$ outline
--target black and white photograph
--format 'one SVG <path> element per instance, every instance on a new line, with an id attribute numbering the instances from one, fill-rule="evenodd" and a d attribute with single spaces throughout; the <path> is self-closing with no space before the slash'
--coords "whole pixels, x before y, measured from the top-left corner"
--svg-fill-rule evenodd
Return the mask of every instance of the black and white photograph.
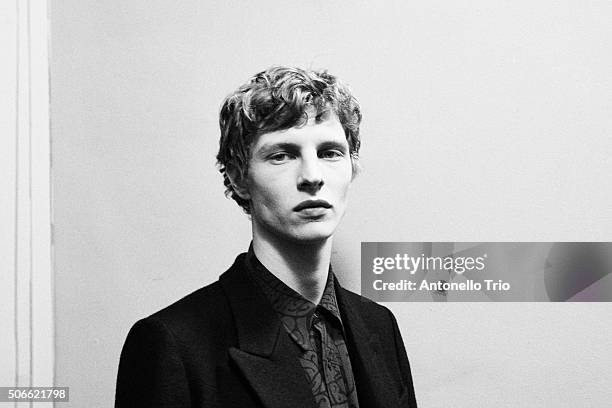
<path id="1" fill-rule="evenodd" d="M 609 407 L 612 400 L 612 184 L 612 4 L 599 1 L 430 1 L 244 2 L 168 1 L 10 0 L 0 3 L 0 389 L 0 407 L 337 408 Z"/>

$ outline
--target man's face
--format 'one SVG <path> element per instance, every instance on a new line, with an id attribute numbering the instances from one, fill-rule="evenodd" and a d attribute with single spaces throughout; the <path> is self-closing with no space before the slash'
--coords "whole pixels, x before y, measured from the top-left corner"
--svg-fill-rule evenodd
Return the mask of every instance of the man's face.
<path id="1" fill-rule="evenodd" d="M 248 171 L 247 186 L 248 194 L 251 201 L 251 211 L 254 233 L 266 234 L 280 239 L 306 243 L 327 239 L 333 234 L 345 211 L 348 191 L 352 178 L 352 167 L 348 144 L 342 127 L 336 116 L 332 114 L 327 119 L 317 124 L 312 118 L 304 126 L 262 134 L 257 138 L 252 147 Z"/>

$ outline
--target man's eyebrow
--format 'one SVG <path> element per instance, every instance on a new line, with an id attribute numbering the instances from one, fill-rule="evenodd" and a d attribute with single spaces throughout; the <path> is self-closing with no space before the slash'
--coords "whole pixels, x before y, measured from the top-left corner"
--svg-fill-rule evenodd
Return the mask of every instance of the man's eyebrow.
<path id="1" fill-rule="evenodd" d="M 337 149 L 343 151 L 344 151 L 348 150 L 348 146 L 347 143 L 343 143 L 336 141 L 325 141 L 318 145 L 319 150 L 320 149 Z"/>
<path id="2" fill-rule="evenodd" d="M 299 151 L 300 145 L 295 143 L 287 142 L 279 142 L 277 143 L 273 143 L 265 144 L 258 148 L 255 152 L 256 154 L 264 156 L 269 153 L 281 150 L 285 150 L 291 152 Z M 336 149 L 340 150 L 344 152 L 348 150 L 347 144 L 342 142 L 329 140 L 330 141 L 324 141 L 318 144 L 317 147 L 318 150 L 332 149 Z"/>
<path id="3" fill-rule="evenodd" d="M 265 155 L 267 153 L 279 150 L 287 150 L 294 151 L 299 149 L 299 146 L 297 144 L 288 142 L 278 142 L 280 143 L 263 144 L 256 152 L 256 153 Z"/>

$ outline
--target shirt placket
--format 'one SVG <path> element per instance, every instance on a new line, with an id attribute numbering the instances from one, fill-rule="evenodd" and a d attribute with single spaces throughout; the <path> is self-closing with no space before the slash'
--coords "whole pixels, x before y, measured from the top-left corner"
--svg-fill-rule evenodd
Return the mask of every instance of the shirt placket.
<path id="1" fill-rule="evenodd" d="M 313 325 L 319 337 L 320 341 L 321 365 L 320 370 L 324 376 L 323 380 L 325 384 L 328 397 L 332 407 L 343 407 L 348 406 L 347 402 L 346 387 L 343 376 L 335 371 L 339 369 L 340 360 L 338 354 L 334 353 L 330 343 L 332 340 L 330 337 L 325 324 L 316 311 L 313 317 Z"/>

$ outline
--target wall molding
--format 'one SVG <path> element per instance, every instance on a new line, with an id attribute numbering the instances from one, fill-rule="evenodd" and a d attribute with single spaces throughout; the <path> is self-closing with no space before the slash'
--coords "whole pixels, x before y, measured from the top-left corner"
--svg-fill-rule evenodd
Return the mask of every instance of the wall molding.
<path id="1" fill-rule="evenodd" d="M 54 386 L 54 340 L 51 207 L 50 168 L 49 70 L 48 51 L 49 34 L 47 0 L 15 0 L 0 3 L 0 57 L 3 61 L 0 89 L 2 96 L 0 104 L 0 208 L 1 212 L 0 225 L 0 292 L 3 335 L 0 341 L 0 383 L 4 386 Z"/>

